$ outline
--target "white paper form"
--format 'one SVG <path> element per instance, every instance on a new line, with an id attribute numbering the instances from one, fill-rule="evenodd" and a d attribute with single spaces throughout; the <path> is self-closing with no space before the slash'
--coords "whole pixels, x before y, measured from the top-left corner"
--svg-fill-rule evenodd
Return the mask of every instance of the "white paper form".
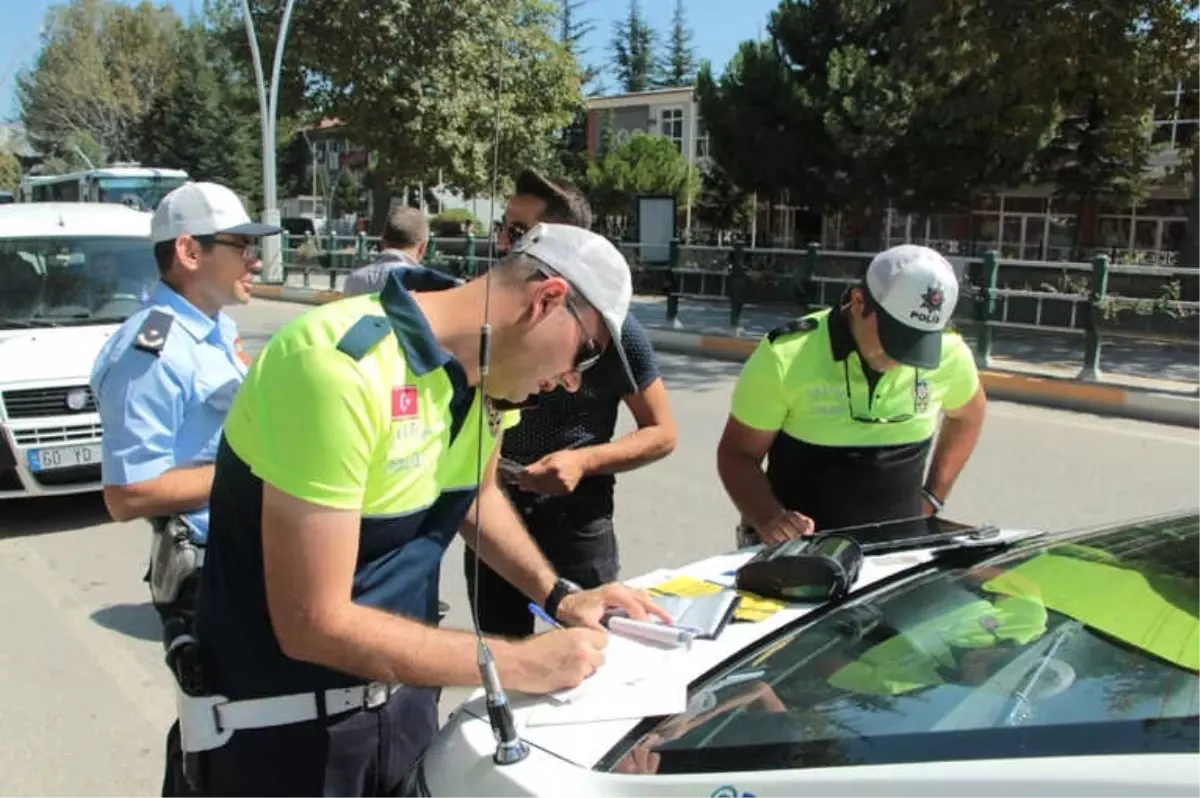
<path id="1" fill-rule="evenodd" d="M 674 677 L 671 665 L 673 657 L 686 654 L 685 650 L 654 645 L 610 633 L 605 651 L 605 662 L 593 675 L 576 687 L 552 694 L 543 702 L 530 708 L 526 721 L 527 725 L 534 726 L 646 717 L 650 715 L 673 714 L 684 711 L 687 705 L 687 686 Z"/>

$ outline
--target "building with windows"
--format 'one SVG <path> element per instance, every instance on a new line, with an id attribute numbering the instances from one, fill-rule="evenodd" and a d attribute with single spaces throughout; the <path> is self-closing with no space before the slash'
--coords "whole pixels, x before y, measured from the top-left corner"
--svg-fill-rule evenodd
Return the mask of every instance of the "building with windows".
<path id="1" fill-rule="evenodd" d="M 1081 208 L 1053 197 L 1053 185 L 1024 185 L 993 195 L 978 195 L 970 212 L 953 214 L 906 215 L 891 209 L 873 217 L 815 213 L 782 197 L 769 206 L 761 202 L 751 235 L 756 245 L 785 248 L 802 247 L 812 240 L 831 250 L 869 250 L 909 242 L 932 246 L 949 255 L 974 255 L 996 248 L 1004 258 L 1051 261 L 1077 260 L 1106 249 L 1115 262 L 1169 265 L 1198 265 L 1178 263 L 1189 229 L 1189 209 L 1194 203 L 1186 180 L 1176 171 L 1181 162 L 1181 150 L 1200 129 L 1197 89 L 1180 82 L 1156 109 L 1152 141 L 1165 146 L 1155 157 L 1149 167 L 1157 184 L 1148 197 L 1136 206 L 1119 207 L 1100 199 Z M 708 138 L 691 86 L 588 99 L 588 152 L 598 154 L 606 128 L 618 144 L 639 133 L 668 136 L 695 165 L 702 167 L 709 157 Z M 703 240 L 705 232 L 694 222 L 690 229 L 692 240 Z"/>

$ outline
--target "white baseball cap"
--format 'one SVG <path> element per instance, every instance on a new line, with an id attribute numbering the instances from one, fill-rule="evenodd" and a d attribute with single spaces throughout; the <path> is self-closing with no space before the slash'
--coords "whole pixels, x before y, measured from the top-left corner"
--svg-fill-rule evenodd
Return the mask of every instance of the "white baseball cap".
<path id="1" fill-rule="evenodd" d="M 630 385 L 637 387 L 622 344 L 622 331 L 632 298 L 632 279 L 629 266 L 625 258 L 607 238 L 583 228 L 564 224 L 539 223 L 514 244 L 509 255 L 521 253 L 538 261 L 566 280 L 602 317 Z"/>
<path id="2" fill-rule="evenodd" d="M 942 335 L 953 314 L 959 294 L 959 284 L 952 265 L 937 251 L 923 246 L 904 244 L 885 250 L 874 257 L 868 266 L 865 278 L 866 292 L 880 311 L 878 329 L 883 351 L 895 361 L 918 368 L 937 369 L 941 359 Z"/>
<path id="3" fill-rule="evenodd" d="M 259 237 L 280 234 L 283 228 L 252 221 L 238 196 L 230 188 L 209 182 L 189 182 L 169 192 L 161 201 L 154 212 L 151 225 L 151 236 L 154 243 L 171 240 L 183 236 L 201 236 L 221 233 Z"/>

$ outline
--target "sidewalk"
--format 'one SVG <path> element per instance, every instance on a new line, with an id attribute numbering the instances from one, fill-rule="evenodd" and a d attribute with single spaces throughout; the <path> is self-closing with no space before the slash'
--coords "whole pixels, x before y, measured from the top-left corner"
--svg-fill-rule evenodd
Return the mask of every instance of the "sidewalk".
<path id="1" fill-rule="evenodd" d="M 986 389 L 992 398 L 1193 427 L 1200 426 L 1200 369 L 1197 349 L 1137 341 L 1105 342 L 1101 357 L 1101 380 L 1090 382 L 1076 379 L 1083 365 L 1083 341 L 1081 336 L 1015 334 L 996 331 L 991 365 L 981 375 Z M 790 318 L 781 308 L 747 307 L 742 313 L 740 330 L 730 330 L 728 306 L 723 303 L 681 300 L 675 323 L 667 321 L 665 296 L 635 296 L 630 310 L 649 331 L 652 343 L 659 350 L 730 360 L 745 360 L 765 333 Z M 339 291 L 304 289 L 300 277 L 293 276 L 286 286 L 256 285 L 253 295 L 271 299 L 317 304 L 340 298 Z M 326 276 L 313 280 L 313 284 L 328 287 Z M 976 343 L 969 334 L 967 338 L 973 349 Z"/>

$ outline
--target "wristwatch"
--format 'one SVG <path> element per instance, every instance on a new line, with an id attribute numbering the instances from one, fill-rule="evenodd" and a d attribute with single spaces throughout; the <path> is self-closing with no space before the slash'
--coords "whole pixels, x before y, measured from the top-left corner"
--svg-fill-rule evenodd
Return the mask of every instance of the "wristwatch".
<path id="1" fill-rule="evenodd" d="M 936 516 L 940 514 L 944 507 L 944 502 L 927 487 L 922 487 L 921 492 L 922 497 L 930 504 L 933 509 L 933 515 Z"/>
<path id="2" fill-rule="evenodd" d="M 583 591 L 581 586 L 567 579 L 559 577 L 556 582 L 550 593 L 544 603 L 543 607 L 551 618 L 558 620 L 557 613 L 562 600 L 569 594 Z"/>

